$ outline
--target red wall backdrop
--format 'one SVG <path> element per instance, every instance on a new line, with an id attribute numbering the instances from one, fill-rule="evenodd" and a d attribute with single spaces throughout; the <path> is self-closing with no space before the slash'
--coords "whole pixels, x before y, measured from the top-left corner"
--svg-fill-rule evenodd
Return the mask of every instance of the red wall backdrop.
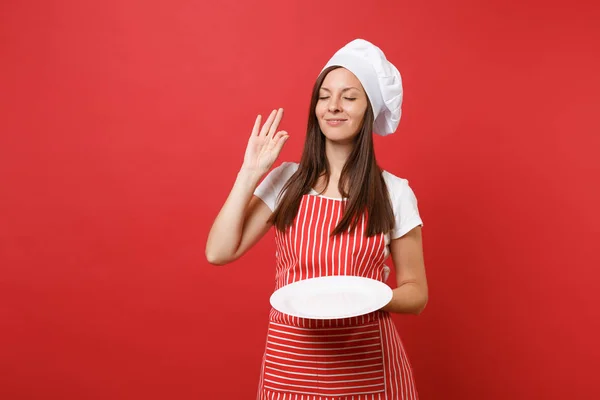
<path id="1" fill-rule="evenodd" d="M 274 246 L 272 232 L 241 260 L 222 268 L 208 265 L 203 252 L 208 230 L 234 180 L 254 118 L 280 106 L 287 110 L 283 125 L 292 135 L 280 160 L 298 160 L 302 147 L 311 85 L 325 62 L 344 43 L 359 36 L 377 43 L 401 70 L 405 83 L 404 115 L 398 135 L 376 139 L 378 159 L 385 168 L 409 179 L 418 197 L 423 218 L 426 261 L 431 293 L 429 306 L 421 317 L 395 316 L 413 365 L 422 399 L 599 399 L 600 276 L 599 99 L 599 7 L 594 1 L 371 1 L 318 2 L 314 1 L 24 1 L 8 0 L 0 5 L 1 64 L 0 85 L 0 399 L 253 399 L 265 340 L 269 297 L 274 285 Z"/>

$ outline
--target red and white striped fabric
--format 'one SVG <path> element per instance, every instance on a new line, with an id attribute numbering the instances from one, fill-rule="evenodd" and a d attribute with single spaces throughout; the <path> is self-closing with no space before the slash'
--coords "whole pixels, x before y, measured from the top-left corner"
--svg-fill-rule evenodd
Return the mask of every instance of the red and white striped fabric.
<path id="1" fill-rule="evenodd" d="M 320 320 L 292 317 L 272 309 L 258 392 L 258 400 L 383 400 L 418 399 L 410 365 L 395 327 L 388 313 L 380 311 L 357 317 L 331 320 Z M 276 231 L 276 289 L 299 280 L 315 277 L 335 275 L 351 275 L 383 280 L 385 260 L 387 256 L 386 235 L 382 234 L 368 238 L 364 235 L 367 219 L 363 217 L 354 232 L 330 238 L 329 234 L 341 219 L 346 201 L 315 195 L 304 195 L 294 222 L 284 233 Z"/>

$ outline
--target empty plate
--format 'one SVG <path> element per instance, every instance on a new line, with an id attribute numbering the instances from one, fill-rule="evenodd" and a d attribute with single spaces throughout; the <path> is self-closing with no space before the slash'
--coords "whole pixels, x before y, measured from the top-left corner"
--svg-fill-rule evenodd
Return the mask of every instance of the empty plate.
<path id="1" fill-rule="evenodd" d="M 363 315 L 377 310 L 388 304 L 392 297 L 392 289 L 386 284 L 374 279 L 354 276 L 327 276 L 302 280 L 289 284 L 274 292 L 270 298 L 271 305 L 280 312 L 297 317 L 313 319 L 334 319 L 345 318 Z"/>

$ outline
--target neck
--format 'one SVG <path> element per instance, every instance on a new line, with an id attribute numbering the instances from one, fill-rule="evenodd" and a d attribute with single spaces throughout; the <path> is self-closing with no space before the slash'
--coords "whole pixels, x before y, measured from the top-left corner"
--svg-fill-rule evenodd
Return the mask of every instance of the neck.
<path id="1" fill-rule="evenodd" d="M 329 164 L 330 170 L 330 178 L 333 180 L 338 181 L 342 170 L 354 146 L 354 142 L 346 143 L 342 143 L 332 142 L 327 139 L 325 146 L 325 151 L 327 159 Z"/>

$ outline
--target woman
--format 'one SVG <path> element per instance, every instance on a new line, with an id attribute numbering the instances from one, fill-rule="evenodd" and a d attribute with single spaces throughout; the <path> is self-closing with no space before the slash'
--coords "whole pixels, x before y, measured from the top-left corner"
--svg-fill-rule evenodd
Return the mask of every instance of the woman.
<path id="1" fill-rule="evenodd" d="M 284 110 L 274 110 L 261 128 L 261 116 L 257 117 L 246 151 L 243 164 L 230 194 L 211 228 L 206 247 L 206 256 L 212 264 L 223 265 L 239 258 L 274 225 L 276 242 L 276 289 L 303 279 L 333 275 L 352 275 L 385 281 L 388 271 L 384 262 L 390 254 L 397 274 L 397 287 L 390 302 L 380 310 L 357 317 L 331 320 L 309 319 L 289 316 L 274 309 L 270 312 L 268 337 L 261 370 L 258 399 L 356 400 L 367 399 L 418 399 L 411 368 L 389 313 L 420 313 L 426 305 L 428 293 L 422 252 L 421 221 L 415 196 L 407 181 L 379 168 L 374 155 L 372 133 L 387 135 L 396 131 L 401 115 L 402 87 L 400 74 L 379 48 L 364 40 L 358 39 L 349 43 L 333 55 L 317 79 L 312 94 L 305 147 L 299 163 L 285 162 L 273 170 L 261 181 L 273 165 L 289 136 L 286 131 L 277 131 Z"/>

